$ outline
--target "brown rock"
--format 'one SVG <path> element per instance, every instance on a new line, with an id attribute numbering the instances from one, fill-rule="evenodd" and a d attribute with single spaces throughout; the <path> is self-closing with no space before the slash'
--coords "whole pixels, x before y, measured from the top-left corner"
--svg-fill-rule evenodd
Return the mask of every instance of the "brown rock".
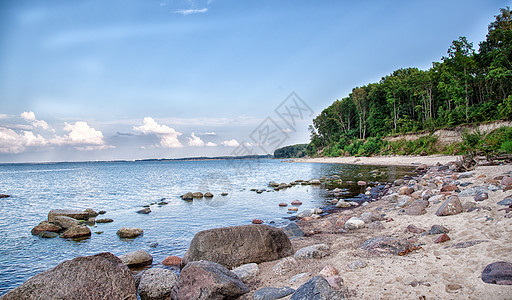
<path id="1" fill-rule="evenodd" d="M 289 204 L 284 203 L 279 203 L 279 207 L 285 207 Z"/>
<path id="2" fill-rule="evenodd" d="M 51 210 L 48 214 L 48 221 L 50 222 L 54 222 L 54 217 L 57 216 L 64 216 L 79 220 L 86 220 L 89 218 L 89 214 L 87 212 L 78 210 L 57 209 L 55 210 Z"/>
<path id="3" fill-rule="evenodd" d="M 91 236 L 91 233 L 90 228 L 84 225 L 76 225 L 69 228 L 61 234 L 62 239 L 63 238 L 79 238 Z"/>
<path id="4" fill-rule="evenodd" d="M 264 221 L 260 219 L 253 219 L 252 222 L 254 224 L 262 224 Z"/>
<path id="5" fill-rule="evenodd" d="M 162 262 L 163 265 L 168 266 L 180 266 L 182 262 L 182 260 L 180 257 L 176 256 L 167 256 Z"/>
<path id="6" fill-rule="evenodd" d="M 349 215 L 343 215 L 341 216 L 340 216 L 337 220 L 335 224 L 337 226 L 344 227 L 346 222 L 352 217 Z"/>
<path id="7" fill-rule="evenodd" d="M 293 200 L 291 203 L 291 205 L 302 205 L 302 202 L 299 200 Z"/>
<path id="8" fill-rule="evenodd" d="M 446 185 L 442 187 L 440 191 L 443 192 L 449 192 L 458 190 L 458 187 L 455 185 Z"/>
<path id="9" fill-rule="evenodd" d="M 134 238 L 143 234 L 143 230 L 140 228 L 134 228 L 122 227 L 117 231 L 117 235 L 121 238 Z"/>
<path id="10" fill-rule="evenodd" d="M 151 265 L 153 261 L 153 258 L 147 251 L 143 250 L 138 250 L 133 252 L 132 252 L 121 255 L 119 258 L 124 264 L 130 267 L 135 267 L 135 268 L 144 266 L 149 265 Z"/>
<path id="11" fill-rule="evenodd" d="M 446 216 L 458 214 L 464 211 L 461 203 L 458 197 L 456 196 L 450 196 L 439 208 L 436 213 L 437 216 Z"/>
<path id="12" fill-rule="evenodd" d="M 504 176 L 502 180 L 501 178 L 500 184 L 504 186 L 508 186 L 512 185 L 512 177 L 508 176 L 505 176 L 505 178 Z"/>
<path id="13" fill-rule="evenodd" d="M 485 267 L 483 271 L 481 276 L 482 280 L 486 283 L 504 285 L 512 285 L 512 263 L 503 261 L 499 261 L 490 264 Z"/>
<path id="14" fill-rule="evenodd" d="M 313 219 L 313 217 L 304 217 L 301 219 L 301 223 L 303 221 L 307 222 L 308 221 L 312 221 Z"/>
<path id="15" fill-rule="evenodd" d="M 68 299 L 72 300 L 87 299 L 117 299 L 136 300 L 137 296 L 135 288 L 135 281 L 129 269 L 116 257 L 110 253 L 101 253 L 93 256 L 80 257 L 63 262 L 54 268 L 34 276 L 18 287 L 8 293 L 1 298 L 5 300 L 36 299 Z"/>
<path id="16" fill-rule="evenodd" d="M 336 290 L 340 290 L 343 284 L 343 280 L 341 276 L 337 275 L 332 275 L 334 276 L 324 277 L 327 282 L 328 282 L 330 286 Z"/>
<path id="17" fill-rule="evenodd" d="M 364 186 L 368 184 L 364 181 L 359 181 L 358 180 L 357 185 L 362 186 Z"/>
<path id="18" fill-rule="evenodd" d="M 419 228 L 414 225 L 410 224 L 410 226 L 409 224 L 405 230 L 405 232 L 415 233 L 416 234 L 420 234 L 426 231 L 426 230 Z"/>
<path id="19" fill-rule="evenodd" d="M 319 273 L 319 275 L 324 277 L 324 278 L 332 276 L 340 274 L 339 273 L 339 272 L 336 268 L 331 265 L 326 265 Z"/>
<path id="20" fill-rule="evenodd" d="M 298 208 L 296 207 L 292 207 L 288 208 L 288 211 L 298 211 Z"/>
<path id="21" fill-rule="evenodd" d="M 192 240 L 189 248 L 183 259 L 183 263 L 186 264 L 193 261 L 206 260 L 222 264 L 227 268 L 231 268 L 248 263 L 258 263 L 275 260 L 294 254 L 293 253 L 291 242 L 284 232 L 280 229 L 266 225 L 244 225 L 240 226 L 228 227 L 205 230 L 197 233 Z"/>
<path id="22" fill-rule="evenodd" d="M 444 233 L 438 237 L 434 242 L 435 243 L 441 243 L 446 242 L 450 240 L 450 237 L 446 234 Z"/>
<path id="23" fill-rule="evenodd" d="M 249 292 L 249 288 L 232 272 L 221 265 L 210 261 L 197 261 L 187 264 L 181 273 L 178 283 L 178 288 L 174 299 L 235 299 L 244 294 Z"/>
<path id="24" fill-rule="evenodd" d="M 408 215 L 416 216 L 426 214 L 427 212 L 424 207 L 418 205 L 414 205 L 407 208 L 406 207 L 405 213 Z"/>
<path id="25" fill-rule="evenodd" d="M 73 218 L 72 218 L 65 216 L 56 216 L 54 217 L 54 221 L 53 223 L 58 226 L 59 226 L 64 229 L 67 229 L 74 226 L 80 225 L 79 221 Z"/>
<path id="26" fill-rule="evenodd" d="M 54 224 L 50 223 L 46 221 L 42 221 L 31 230 L 31 234 L 34 235 L 38 235 L 43 232 L 45 231 L 54 232 L 58 232 L 62 230 L 62 228 L 61 227 Z"/>

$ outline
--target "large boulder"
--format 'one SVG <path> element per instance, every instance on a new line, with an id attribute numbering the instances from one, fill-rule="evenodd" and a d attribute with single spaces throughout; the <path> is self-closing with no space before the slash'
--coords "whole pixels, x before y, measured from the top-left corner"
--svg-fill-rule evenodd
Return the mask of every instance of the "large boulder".
<path id="1" fill-rule="evenodd" d="M 168 298 L 177 284 L 179 277 L 175 273 L 170 270 L 165 269 L 161 268 L 152 268 L 143 272 L 138 287 L 138 292 L 142 300 L 164 300 Z"/>
<path id="2" fill-rule="evenodd" d="M 87 220 L 89 217 L 89 213 L 84 211 L 77 210 L 61 209 L 57 209 L 55 210 L 51 210 L 48 214 L 48 221 L 53 223 L 56 216 L 66 216 L 74 219 L 81 220 Z"/>
<path id="3" fill-rule="evenodd" d="M 67 229 L 71 227 L 76 226 L 80 224 L 78 220 L 76 219 L 65 216 L 55 216 L 54 219 L 53 223 L 63 228 L 63 229 Z"/>
<path id="4" fill-rule="evenodd" d="M 458 214 L 463 212 L 463 208 L 461 202 L 457 196 L 450 196 L 439 208 L 436 213 L 437 216 L 446 216 Z"/>
<path id="5" fill-rule="evenodd" d="M 117 299 L 136 300 L 137 298 L 133 276 L 129 270 L 117 257 L 110 253 L 101 253 L 91 256 L 79 257 L 71 260 L 65 261 L 54 268 L 39 274 L 29 279 L 21 285 L 3 296 L 1 300 L 48 299 L 68 299 L 72 300 L 91 299 Z"/>
<path id="6" fill-rule="evenodd" d="M 331 300 L 346 299 L 346 296 L 344 292 L 335 290 L 333 287 L 331 287 L 327 280 L 320 276 L 316 276 L 311 279 L 298 288 L 293 294 L 289 300 Z"/>
<path id="7" fill-rule="evenodd" d="M 60 235 L 63 238 L 81 238 L 91 236 L 91 233 L 90 228 L 84 225 L 76 225 L 69 228 Z"/>
<path id="8" fill-rule="evenodd" d="M 147 251 L 143 250 L 139 250 L 132 252 L 119 256 L 119 259 L 126 265 L 130 267 L 139 267 L 149 265 L 151 265 L 153 258 Z"/>
<path id="9" fill-rule="evenodd" d="M 62 230 L 62 228 L 61 227 L 54 224 L 50 223 L 46 221 L 42 221 L 31 230 L 31 234 L 36 235 L 38 235 L 43 232 L 58 232 Z"/>
<path id="10" fill-rule="evenodd" d="M 195 261 L 186 265 L 181 272 L 177 287 L 177 291 L 173 298 L 176 299 L 235 299 L 244 294 L 249 292 L 249 288 L 233 273 L 221 265 L 210 261 Z"/>
<path id="11" fill-rule="evenodd" d="M 228 268 L 232 268 L 247 263 L 258 263 L 275 260 L 284 257 L 292 255 L 293 251 L 290 240 L 282 230 L 266 225 L 244 225 L 242 226 L 226 227 L 202 231 L 197 233 L 192 240 L 189 248 L 183 259 L 183 263 L 186 264 L 193 261 L 206 260 L 218 263 Z"/>
<path id="12" fill-rule="evenodd" d="M 512 263 L 503 261 L 499 261 L 490 264 L 485 267 L 482 273 L 481 277 L 484 282 L 492 284 L 507 285 L 512 285 Z"/>

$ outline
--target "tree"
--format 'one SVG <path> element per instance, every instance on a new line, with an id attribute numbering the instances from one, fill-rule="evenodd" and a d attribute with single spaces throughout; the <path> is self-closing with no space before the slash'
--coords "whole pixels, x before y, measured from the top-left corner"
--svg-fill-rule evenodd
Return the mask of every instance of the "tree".
<path id="1" fill-rule="evenodd" d="M 360 139 L 364 139 L 366 135 L 367 119 L 366 120 L 368 110 L 368 106 L 367 95 L 366 90 L 363 88 L 355 88 L 353 91 L 351 96 L 357 108 L 359 117 L 359 137 Z"/>

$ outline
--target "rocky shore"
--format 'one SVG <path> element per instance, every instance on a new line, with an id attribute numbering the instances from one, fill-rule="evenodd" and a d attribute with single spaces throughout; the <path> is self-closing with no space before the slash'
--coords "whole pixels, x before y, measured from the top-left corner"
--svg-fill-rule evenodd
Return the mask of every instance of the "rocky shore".
<path id="1" fill-rule="evenodd" d="M 108 253 L 74 259 L 33 277 L 0 299 L 24 299 L 31 295 L 50 295 L 52 290 L 60 289 L 67 299 L 78 299 L 82 289 L 89 288 L 87 296 L 91 299 L 101 299 L 105 294 L 126 299 L 136 299 L 136 292 L 143 299 L 448 299 L 512 299 L 512 165 L 478 167 L 470 172 L 457 172 L 454 160 L 438 162 L 431 158 L 415 160 L 429 165 L 418 165 L 418 175 L 405 180 L 399 179 L 379 189 L 379 198 L 374 197 L 362 205 L 343 201 L 338 197 L 343 191 L 329 190 L 334 208 L 328 214 L 320 209 L 299 212 L 297 222 L 280 229 L 265 225 L 247 225 L 206 230 L 196 234 L 185 257 L 168 256 L 163 262 L 154 262 L 150 254 L 143 250 L 116 257 Z M 62 224 L 49 215 L 48 222 Z M 140 266 L 153 266 L 141 272 Z M 63 283 L 62 278 L 74 279 Z M 323 182 L 313 183 L 323 187 Z"/>

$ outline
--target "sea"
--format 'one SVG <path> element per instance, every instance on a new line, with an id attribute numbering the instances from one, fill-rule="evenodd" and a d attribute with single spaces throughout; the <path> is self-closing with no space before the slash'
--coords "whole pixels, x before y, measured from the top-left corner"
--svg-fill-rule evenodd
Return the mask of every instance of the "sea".
<path id="1" fill-rule="evenodd" d="M 279 183 L 338 175 L 344 180 L 341 187 L 347 190 L 345 198 L 361 202 L 365 201 L 364 188 L 354 183 L 360 180 L 390 182 L 411 173 L 412 168 L 313 163 L 295 163 L 273 159 L 230 159 L 222 160 L 91 162 L 73 162 L 30 164 L 0 164 L 0 194 L 7 194 L 12 196 L 0 199 L 0 296 L 39 273 L 54 267 L 62 262 L 76 257 L 108 252 L 119 255 L 142 249 L 148 251 L 154 258 L 153 264 L 158 264 L 169 255 L 183 256 L 194 235 L 201 230 L 229 226 L 250 224 L 256 218 L 271 226 L 282 227 L 293 221 L 294 212 L 290 213 L 287 207 L 278 207 L 279 202 L 289 203 L 296 199 L 302 202 L 298 213 L 306 209 L 328 207 L 333 197 L 328 194 L 325 186 L 297 185 L 283 190 L 275 191 L 267 185 L 272 181 Z M 59 238 L 45 239 L 31 234 L 31 229 L 42 221 L 47 220 L 48 212 L 53 209 L 87 209 L 107 211 L 101 218 L 112 218 L 115 222 L 91 226 L 92 237 L 78 241 Z M 122 227 L 138 227 L 144 230 L 143 236 L 128 240 L 119 239 L 115 232 Z M 183 201 L 179 195 L 196 191 L 213 193 L 215 197 Z M 151 213 L 145 215 L 136 213 L 146 205 L 150 205 Z M 376 169 L 386 174 L 376 178 L 370 172 Z M 266 189 L 260 194 L 256 193 L 253 189 Z"/>

